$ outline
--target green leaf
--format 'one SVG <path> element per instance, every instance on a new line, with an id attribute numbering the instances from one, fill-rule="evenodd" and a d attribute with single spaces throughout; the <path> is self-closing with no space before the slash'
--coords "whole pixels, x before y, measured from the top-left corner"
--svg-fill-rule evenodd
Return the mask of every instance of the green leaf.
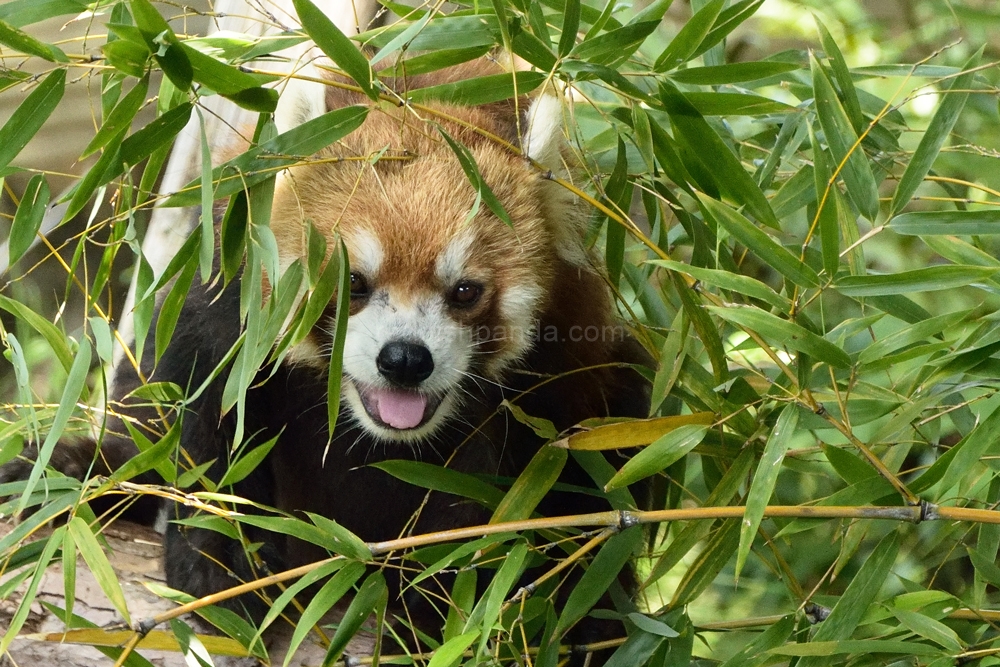
<path id="1" fill-rule="evenodd" d="M 212 173 L 213 182 L 217 183 L 214 198 L 227 197 L 268 178 L 272 178 L 278 169 L 298 162 L 302 157 L 309 156 L 345 136 L 361 125 L 368 113 L 368 107 L 351 106 L 324 114 L 279 135 L 257 147 L 253 148 L 215 168 Z M 163 206 L 191 206 L 200 204 L 201 179 L 196 179 L 167 199 Z"/>
<path id="2" fill-rule="evenodd" d="M 369 464 L 373 467 L 381 470 L 403 481 L 420 487 L 475 500 L 489 508 L 495 508 L 503 500 L 504 494 L 496 488 L 472 475 L 421 461 L 401 460 L 391 460 Z"/>
<path id="3" fill-rule="evenodd" d="M 677 141 L 688 148 L 691 153 L 714 179 L 720 190 L 733 201 L 741 204 L 760 221 L 769 226 L 779 229 L 779 224 L 764 194 L 736 156 L 696 109 L 672 84 L 665 83 L 660 85 L 660 97 L 675 129 L 674 136 Z"/>
<path id="4" fill-rule="evenodd" d="M 31 247 L 40 228 L 49 202 L 50 192 L 46 177 L 41 174 L 35 174 L 28 183 L 23 194 L 13 219 L 8 238 L 8 249 L 9 257 L 7 267 L 11 266 Z"/>
<path id="5" fill-rule="evenodd" d="M 346 247 L 342 240 L 339 245 L 339 281 L 335 317 L 335 326 L 332 338 L 330 365 L 328 373 L 327 400 L 328 431 L 329 437 L 327 448 L 332 439 L 339 416 L 341 397 L 341 385 L 343 374 L 343 355 L 348 325 L 347 321 L 350 313 L 350 272 L 349 259 Z M 325 449 L 323 459 L 327 453 Z"/>
<path id="6" fill-rule="evenodd" d="M 299 17 L 299 21 L 304 31 L 316 42 L 317 46 L 360 86 L 367 96 L 373 100 L 378 100 L 378 87 L 377 80 L 368 61 L 354 43 L 344 35 L 336 25 L 310 0 L 293 0 L 293 4 Z"/>
<path id="7" fill-rule="evenodd" d="M 411 39 L 407 47 L 410 52 L 432 51 L 443 49 L 462 49 L 489 46 L 495 46 L 499 27 L 496 16 L 488 14 L 456 15 L 437 17 Z M 378 48 L 382 48 L 410 27 L 404 21 L 378 32 L 376 36 L 366 33 L 359 37 L 363 40 L 371 36 L 369 43 Z"/>
<path id="8" fill-rule="evenodd" d="M 604 544 L 569 595 L 559 617 L 554 635 L 560 637 L 588 613 L 593 606 L 599 601 L 619 574 L 632 555 L 640 548 L 643 538 L 641 527 L 633 526 L 611 537 Z"/>
<path id="9" fill-rule="evenodd" d="M 773 648 L 769 652 L 773 654 L 795 656 L 806 656 L 798 664 L 810 667 L 830 664 L 829 657 L 833 655 L 847 653 L 871 654 L 894 653 L 909 655 L 940 655 L 942 651 L 934 647 L 910 641 L 876 640 L 858 640 L 818 641 L 814 640 L 807 643 L 797 643 Z M 953 659 L 949 658 L 947 664 L 954 664 Z"/>
<path id="10" fill-rule="evenodd" d="M 894 616 L 907 628 L 912 632 L 941 646 L 953 654 L 958 654 L 965 650 L 963 643 L 955 631 L 943 623 L 926 615 L 904 609 L 890 608 Z"/>
<path id="11" fill-rule="evenodd" d="M 659 19 L 626 25 L 593 37 L 586 38 L 574 47 L 569 56 L 592 63 L 607 64 L 622 62 L 631 56 L 645 40 L 660 24 Z"/>
<path id="12" fill-rule="evenodd" d="M 540 72 L 519 71 L 509 74 L 490 75 L 411 90 L 408 94 L 410 101 L 420 103 L 432 101 L 463 106 L 474 106 L 487 104 L 504 100 L 531 92 L 545 82 L 547 75 Z"/>
<path id="13" fill-rule="evenodd" d="M 81 517 L 76 516 L 69 523 L 67 527 L 72 536 L 74 541 L 101 589 L 123 618 L 126 624 L 130 624 L 130 618 L 125 597 L 117 577 L 100 545 L 91 529 Z"/>
<path id="14" fill-rule="evenodd" d="M 815 215 L 819 228 L 824 270 L 831 276 L 835 275 L 840 265 L 840 236 L 838 202 L 839 198 L 836 182 L 832 180 L 832 169 L 825 151 L 820 147 L 815 135 L 814 128 L 810 126 L 809 130 L 810 142 L 813 147 L 813 156 L 814 168 L 813 172 L 817 205 L 819 209 Z"/>
<path id="15" fill-rule="evenodd" d="M 844 179 L 849 195 L 863 215 L 874 222 L 879 212 L 878 188 L 867 157 L 862 149 L 856 133 L 827 76 L 826 72 L 813 55 L 810 55 L 816 110 L 826 141 L 837 164 L 836 169 L 843 167 L 839 174 Z"/>
<path id="16" fill-rule="evenodd" d="M 65 85 L 66 70 L 58 69 L 49 74 L 27 97 L 17 108 L 0 130 L 0 171 L 4 170 L 21 151 L 38 131 L 51 114 L 62 98 Z"/>
<path id="17" fill-rule="evenodd" d="M 103 44 L 101 50 L 109 64 L 124 74 L 138 78 L 144 77 L 146 73 L 146 67 L 151 55 L 148 49 L 144 46 L 128 40 L 121 39 Z"/>
<path id="18" fill-rule="evenodd" d="M 45 318 L 36 313 L 27 306 L 0 294 L 0 308 L 12 314 L 30 326 L 43 337 L 52 349 L 56 357 L 65 371 L 69 372 L 73 365 L 75 356 L 71 351 L 68 345 L 66 336 L 54 325 Z"/>
<path id="19" fill-rule="evenodd" d="M 983 236 L 1000 234 L 1000 211 L 994 209 L 986 210 L 938 211 L 924 211 L 904 213 L 893 218 L 889 223 L 889 228 L 900 234 L 909 235 L 974 235 Z"/>
<path id="20" fill-rule="evenodd" d="M 945 265 L 938 265 L 925 268 L 883 275 L 845 276 L 838 279 L 834 286 L 842 295 L 853 297 L 865 297 L 947 290 L 984 282 L 996 275 L 1000 267 L 988 267 Z"/>
<path id="21" fill-rule="evenodd" d="M 344 596 L 365 573 L 365 565 L 353 561 L 345 566 L 328 580 L 312 598 L 309 604 L 298 619 L 284 659 L 283 666 L 288 667 L 298 647 L 306 636 L 327 612 Z"/>
<path id="22" fill-rule="evenodd" d="M 829 341 L 799 325 L 757 308 L 736 306 L 728 307 L 719 307 L 709 306 L 709 310 L 723 319 L 760 334 L 782 346 L 807 354 L 821 361 L 837 368 L 850 368 L 851 361 L 847 353 Z"/>
<path id="23" fill-rule="evenodd" d="M 256 447 L 252 450 L 246 453 L 230 465 L 222 479 L 217 483 L 220 489 L 237 483 L 243 479 L 253 471 L 264 459 L 277 443 L 280 436 L 275 436 L 266 442 Z"/>
<path id="24" fill-rule="evenodd" d="M 890 216 L 900 211 L 910 200 L 931 168 L 941 149 L 954 127 L 964 107 L 969 95 L 969 91 L 976 73 L 975 66 L 981 57 L 983 47 L 963 65 L 963 73 L 953 80 L 952 86 L 946 92 L 943 100 L 922 137 L 901 178 L 894 194 L 890 208 Z"/>
<path id="25" fill-rule="evenodd" d="M 820 624 L 810 643 L 848 640 L 885 583 L 898 552 L 899 544 L 899 532 L 893 531 L 884 538 L 865 561 L 826 619 Z M 799 663 L 799 667 L 820 667 L 829 663 L 814 657 L 807 657 Z M 906 643 L 912 649 L 914 644 Z"/>
<path id="26" fill-rule="evenodd" d="M 480 629 L 476 629 L 452 638 L 436 649 L 427 667 L 455 667 L 461 660 L 464 653 L 480 635 Z"/>
<path id="27" fill-rule="evenodd" d="M 826 27 L 818 17 L 814 17 L 820 34 L 822 43 L 827 56 L 831 63 L 834 75 L 840 90 L 846 113 L 855 131 L 860 134 L 864 129 L 865 123 L 857 93 L 848 67 L 841 51 L 835 40 Z"/>
<path id="28" fill-rule="evenodd" d="M 798 421 L 799 407 L 791 402 L 782 410 L 766 443 L 747 496 L 745 513 L 741 524 L 740 539 L 734 576 L 738 580 L 769 501 L 773 493 L 785 454 L 795 433 Z"/>
<path id="29" fill-rule="evenodd" d="M 503 206 L 483 177 L 470 150 L 465 146 L 454 140 L 442 127 L 438 125 L 438 130 L 444 138 L 456 156 L 469 181 L 481 199 L 500 220 L 509 227 L 513 227 L 513 223 Z M 469 214 L 475 214 L 475 208 Z"/>
<path id="30" fill-rule="evenodd" d="M 692 57 L 699 56 L 721 42 L 727 35 L 740 26 L 762 5 L 764 0 L 741 0 L 731 4 L 719 14 L 711 30 L 695 51 Z"/>
<path id="31" fill-rule="evenodd" d="M 501 565 L 483 596 L 475 606 L 469 615 L 464 630 L 469 631 L 477 627 L 480 629 L 480 643 L 477 653 L 481 656 L 485 650 L 491 634 L 489 630 L 493 628 L 499 618 L 502 606 L 509 593 L 520 577 L 524 570 L 525 562 L 528 551 L 528 545 L 523 541 L 518 541 L 505 556 Z"/>
<path id="32" fill-rule="evenodd" d="M 788 312 L 792 306 L 790 300 L 776 292 L 765 284 L 753 278 L 723 270 L 698 267 L 671 260 L 647 260 L 648 264 L 660 266 L 689 275 L 701 282 L 716 286 L 722 289 L 739 293 L 765 302 L 784 312 Z"/>
<path id="33" fill-rule="evenodd" d="M 18 503 L 17 514 L 23 511 L 31 492 L 37 484 L 69 420 L 76 408 L 77 403 L 86 388 L 86 381 L 90 368 L 90 362 L 92 354 L 89 342 L 84 338 L 80 343 L 68 375 L 63 392 L 49 431 L 38 453 L 38 458 L 32 469 L 24 491 Z"/>
<path id="34" fill-rule="evenodd" d="M 107 116 L 101 127 L 81 154 L 81 158 L 96 152 L 124 130 L 129 128 L 146 99 L 149 77 L 145 75 L 115 106 Z"/>
<path id="35" fill-rule="evenodd" d="M 58 16 L 79 14 L 87 9 L 87 3 L 82 0 L 10 0 L 0 5 L 0 19 L 4 20 L 17 27 L 22 27 Z"/>
<path id="36" fill-rule="evenodd" d="M 519 476 L 498 506 L 490 520 L 490 525 L 529 518 L 541 500 L 557 480 L 568 458 L 567 450 L 554 447 L 542 447 L 534 456 Z"/>
<path id="37" fill-rule="evenodd" d="M 799 65 L 794 63 L 763 61 L 732 63 L 720 66 L 694 67 L 682 70 L 677 70 L 670 74 L 670 78 L 679 83 L 694 85 L 721 85 L 753 81 L 778 75 L 800 69 Z"/>
<path id="38" fill-rule="evenodd" d="M 386 606 L 388 591 L 384 575 L 380 572 L 375 572 L 366 579 L 344 613 L 330 642 L 330 645 L 322 665 L 332 665 L 338 661 L 346 648 L 349 642 L 356 634 L 362 625 L 377 608 Z"/>
<path id="39" fill-rule="evenodd" d="M 58 547 L 63 543 L 62 532 L 66 529 L 63 525 L 54 530 L 49 539 L 45 540 L 43 549 L 34 567 L 31 580 L 23 594 L 16 610 L 7 624 L 7 628 L 0 643 L 0 654 L 5 654 L 12 642 L 16 639 L 26 620 L 34 602 L 38 588 L 46 572 L 46 568 L 52 560 Z M 23 523 L 24 527 L 29 523 Z"/>
<path id="40" fill-rule="evenodd" d="M 758 256 L 763 262 L 776 270 L 797 285 L 805 287 L 814 287 L 819 285 L 819 278 L 815 271 L 796 257 L 746 218 L 726 205 L 707 196 L 699 193 L 698 198 L 706 214 L 715 220 L 717 224 L 724 228 L 735 238 Z"/>
<path id="41" fill-rule="evenodd" d="M 665 49 L 658 57 L 654 65 L 654 71 L 661 72 L 672 70 L 687 61 L 695 52 L 705 39 L 726 4 L 726 0 L 710 0 L 689 19 Z"/>
<path id="42" fill-rule="evenodd" d="M 580 0 L 567 0 L 564 11 L 560 38 L 558 46 L 558 54 L 560 58 L 564 58 L 571 52 L 575 45 L 579 29 L 581 5 Z"/>
<path id="43" fill-rule="evenodd" d="M 685 97 L 698 112 L 706 116 L 723 116 L 734 115 L 743 116 L 768 115 L 795 112 L 795 107 L 763 96 L 744 93 L 718 92 L 686 92 Z"/>
<path id="44" fill-rule="evenodd" d="M 696 599 L 715 579 L 731 558 L 739 544 L 739 522 L 735 519 L 728 519 L 720 525 L 697 558 L 691 565 L 676 588 L 670 604 L 670 608 L 678 608 Z"/>
<path id="45" fill-rule="evenodd" d="M 258 78 L 203 53 L 181 42 L 178 47 L 190 65 L 192 79 L 197 82 L 234 102 L 238 105 L 251 111 L 269 113 L 275 110 L 278 98 L 277 90 L 262 87 Z"/>
<path id="46" fill-rule="evenodd" d="M 56 46 L 44 43 L 4 21 L 0 19 L 0 43 L 22 53 L 37 56 L 50 62 L 68 62 L 68 58 L 63 51 Z"/>
<path id="47" fill-rule="evenodd" d="M 121 145 L 121 158 L 128 165 L 135 165 L 150 155 L 155 150 L 165 145 L 175 137 L 187 125 L 193 106 L 190 102 L 185 102 L 163 114 L 123 141 Z"/>
<path id="48" fill-rule="evenodd" d="M 609 491 L 629 485 L 637 481 L 658 473 L 687 454 L 704 439 L 709 427 L 698 425 L 686 425 L 678 428 L 664 435 L 629 459 L 605 486 L 605 491 Z"/>

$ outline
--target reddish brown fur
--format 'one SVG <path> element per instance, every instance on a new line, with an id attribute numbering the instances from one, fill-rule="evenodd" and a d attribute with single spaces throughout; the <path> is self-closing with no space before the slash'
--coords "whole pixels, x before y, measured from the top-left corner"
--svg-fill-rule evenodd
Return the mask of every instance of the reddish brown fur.
<path id="1" fill-rule="evenodd" d="M 451 239 L 465 230 L 474 230 L 475 240 L 466 273 L 469 277 L 486 276 L 492 279 L 482 307 L 469 314 L 463 324 L 506 326 L 496 300 L 497 293 L 525 283 L 538 287 L 545 299 L 534 315 L 564 332 L 574 324 L 603 326 L 612 320 L 606 288 L 592 268 L 572 266 L 559 257 L 554 246 L 556 225 L 565 225 L 576 212 L 564 212 L 564 219 L 545 220 L 546 189 L 554 187 L 541 171 L 500 142 L 470 128 L 517 143 L 519 112 L 528 103 L 513 100 L 480 107 L 433 105 L 435 113 L 419 112 L 384 102 L 370 112 L 362 127 L 316 157 L 327 161 L 292 169 L 278 186 L 271 225 L 286 261 L 304 255 L 305 220 L 310 220 L 328 240 L 340 233 L 349 249 L 359 233 L 368 231 L 383 244 L 384 258 L 379 279 L 401 302 L 421 291 L 446 289 L 435 278 L 435 261 Z M 482 204 L 473 220 L 467 220 L 477 195 L 454 153 L 433 124 L 437 123 L 470 149 L 483 176 L 515 224 L 511 230 Z M 408 81 L 386 82 L 404 96 L 406 90 L 502 71 L 492 62 L 481 60 Z M 330 86 L 326 102 L 331 109 L 368 101 L 358 93 Z M 603 363 L 602 346 L 582 345 L 572 354 L 582 362 Z M 389 157 L 371 165 L 370 158 L 379 153 Z"/>

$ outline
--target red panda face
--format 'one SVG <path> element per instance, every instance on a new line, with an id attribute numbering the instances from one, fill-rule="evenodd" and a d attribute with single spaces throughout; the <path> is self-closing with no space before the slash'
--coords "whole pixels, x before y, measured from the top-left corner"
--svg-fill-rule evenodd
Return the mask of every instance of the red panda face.
<path id="1" fill-rule="evenodd" d="M 564 220 L 553 219 L 550 181 L 528 161 L 504 147 L 453 124 L 444 124 L 449 134 L 466 143 L 491 190 L 498 196 L 514 225 L 508 226 L 481 204 L 460 163 L 435 126 L 400 111 L 375 108 L 362 127 L 318 157 L 353 157 L 344 161 L 324 160 L 288 171 L 279 181 L 271 223 L 286 264 L 302 255 L 306 220 L 327 237 L 330 247 L 342 239 L 348 251 L 351 271 L 351 308 L 344 350 L 342 396 L 352 418 L 368 433 L 383 441 L 414 442 L 428 440 L 450 419 L 461 419 L 469 385 L 497 381 L 532 348 L 537 318 L 551 297 L 555 255 L 566 256 Z M 329 349 L 333 322 L 320 322 L 309 339 L 291 353 L 291 361 L 328 369 L 328 360 L 320 351 Z M 448 107 L 447 115 L 502 137 L 507 128 L 497 127 L 496 110 Z M 583 256 L 574 230 L 576 255 Z"/>

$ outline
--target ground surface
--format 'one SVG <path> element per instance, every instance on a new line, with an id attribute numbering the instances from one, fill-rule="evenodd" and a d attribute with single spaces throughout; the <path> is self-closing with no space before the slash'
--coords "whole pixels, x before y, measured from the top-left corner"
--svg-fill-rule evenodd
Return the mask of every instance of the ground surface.
<path id="1" fill-rule="evenodd" d="M 44 608 L 41 601 L 63 608 L 64 604 L 63 570 L 58 561 L 46 571 L 27 621 L 6 655 L 0 658 L 0 667 L 40 667 L 54 665 L 61 667 L 110 667 L 115 662 L 91 646 L 60 642 L 65 627 L 61 619 Z M 108 555 L 125 595 L 133 621 L 151 617 L 175 607 L 174 603 L 157 597 L 144 584 L 150 582 L 163 583 L 162 548 L 159 534 L 149 528 L 119 521 L 105 532 L 110 549 Z M 102 628 L 112 627 L 122 622 L 122 618 L 108 600 L 83 560 L 79 557 L 77 565 L 74 613 Z M 296 667 L 320 666 L 326 653 L 323 647 L 307 640 L 289 665 Z M 139 653 L 156 667 L 187 667 L 183 656 L 176 652 L 140 648 Z M 282 664 L 290 632 L 287 626 L 264 638 L 273 664 Z M 4 630 L 18 607 L 24 586 L 0 603 L 0 632 Z M 263 663 L 253 659 L 215 656 L 213 660 L 216 667 L 252 667 Z M 371 654 L 371 641 L 365 638 L 351 642 L 348 652 L 354 655 Z M 0 535 L 10 530 L 10 524 L 0 524 Z M 196 624 L 197 619 L 185 619 Z M 200 625 L 199 632 L 207 629 Z"/>

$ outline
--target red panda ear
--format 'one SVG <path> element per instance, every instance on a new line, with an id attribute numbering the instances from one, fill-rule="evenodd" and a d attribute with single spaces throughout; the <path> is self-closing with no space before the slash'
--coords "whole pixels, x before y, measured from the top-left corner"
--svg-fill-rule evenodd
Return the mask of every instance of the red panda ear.
<path id="1" fill-rule="evenodd" d="M 315 61 L 326 58 L 317 47 L 308 42 L 281 52 L 289 59 L 284 69 L 290 77 L 277 85 L 280 95 L 275 115 L 275 123 L 279 132 L 284 132 L 327 112 L 331 108 L 327 99 L 328 86 L 317 82 L 326 76 L 314 65 Z M 359 24 L 367 26 L 373 19 L 379 6 L 376 0 L 314 0 L 314 4 L 346 35 L 356 35 L 359 31 Z M 295 16 L 290 1 L 280 0 L 276 4 L 290 16 Z"/>
<path id="2" fill-rule="evenodd" d="M 562 150 L 564 143 L 562 101 L 559 96 L 551 92 L 544 92 L 535 99 L 529 108 L 527 115 L 527 129 L 523 141 L 523 151 L 527 156 L 551 170 L 559 170 L 562 165 Z"/>
<path id="3" fill-rule="evenodd" d="M 323 114 L 327 111 L 326 93 L 327 85 L 298 77 L 306 77 L 313 79 L 321 78 L 321 73 L 312 63 L 308 63 L 292 74 L 280 91 L 280 97 L 275 111 L 274 122 L 280 134 Z"/>

